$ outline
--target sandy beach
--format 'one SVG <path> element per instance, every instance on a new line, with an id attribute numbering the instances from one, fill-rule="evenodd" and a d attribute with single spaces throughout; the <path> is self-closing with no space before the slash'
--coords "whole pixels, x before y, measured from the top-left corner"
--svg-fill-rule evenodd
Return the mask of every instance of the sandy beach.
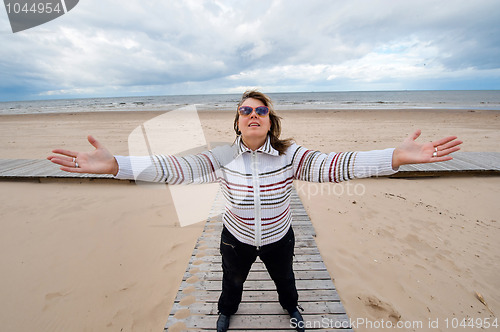
<path id="1" fill-rule="evenodd" d="M 126 182 L 53 181 L 35 182 L 0 181 L 0 254 L 3 272 L 0 278 L 1 320 L 4 331 L 161 331 L 165 324 L 193 248 L 204 226 L 204 219 L 194 220 L 192 226 L 180 227 L 167 191 L 159 191 Z M 423 328 L 400 329 L 410 331 L 463 331 L 445 325 L 446 320 L 493 319 L 500 314 L 500 205 L 500 177 L 460 177 L 397 179 L 359 179 L 343 184 L 310 184 L 296 181 L 296 187 L 311 218 L 317 234 L 316 241 L 349 316 L 354 320 L 421 322 Z M 324 152 L 381 149 L 395 146 L 417 128 L 422 129 L 422 140 L 432 140 L 455 134 L 464 142 L 462 151 L 500 151 L 500 111 L 444 110 L 339 110 L 281 111 L 284 137 L 292 137 L 301 145 Z M 143 111 L 0 116 L 0 158 L 46 158 L 54 147 L 90 151 L 86 136 L 90 133 L 117 155 L 128 155 L 128 137 L 134 128 L 163 113 Z M 207 142 L 233 142 L 233 112 L 202 111 L 198 112 Z M 475 292 L 482 293 L 489 309 L 476 298 Z M 360 325 L 357 331 L 377 331 Z M 438 322 L 436 328 L 429 329 L 429 321 Z"/>

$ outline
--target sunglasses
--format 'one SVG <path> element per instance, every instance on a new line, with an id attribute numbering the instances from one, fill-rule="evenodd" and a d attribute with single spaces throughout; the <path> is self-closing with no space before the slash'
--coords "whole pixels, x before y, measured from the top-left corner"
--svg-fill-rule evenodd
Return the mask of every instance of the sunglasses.
<path id="1" fill-rule="evenodd" d="M 252 112 L 254 109 L 256 114 L 262 117 L 267 116 L 269 113 L 269 107 L 265 106 L 259 106 L 255 108 L 248 106 L 240 106 L 238 110 L 239 114 L 243 116 L 249 116 Z"/>

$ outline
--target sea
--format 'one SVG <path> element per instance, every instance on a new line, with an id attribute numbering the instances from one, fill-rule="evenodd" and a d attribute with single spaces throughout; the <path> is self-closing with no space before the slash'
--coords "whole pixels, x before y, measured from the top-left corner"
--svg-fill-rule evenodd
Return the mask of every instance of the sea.
<path id="1" fill-rule="evenodd" d="M 500 110 L 500 90 L 447 90 L 437 91 L 398 91 L 348 92 L 304 92 L 282 93 L 269 93 L 276 110 L 343 109 L 402 109 L 406 110 L 419 109 L 459 109 L 482 110 Z M 33 114 L 118 111 L 167 111 L 181 108 L 190 105 L 196 105 L 198 111 L 209 110 L 234 110 L 242 94 L 211 94 L 209 95 L 168 95 L 162 96 L 87 98 L 0 102 L 0 114 Z"/>

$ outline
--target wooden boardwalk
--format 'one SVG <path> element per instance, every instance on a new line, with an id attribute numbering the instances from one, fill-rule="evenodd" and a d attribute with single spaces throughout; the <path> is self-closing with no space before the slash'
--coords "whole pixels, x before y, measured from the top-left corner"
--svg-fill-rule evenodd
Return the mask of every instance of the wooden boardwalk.
<path id="1" fill-rule="evenodd" d="M 411 177 L 434 176 L 440 176 L 459 175 L 463 176 L 472 175 L 500 175 L 500 152 L 457 152 L 453 153 L 453 160 L 442 162 L 426 164 L 419 164 L 405 165 L 401 166 L 399 172 L 390 177 Z"/>
<path id="2" fill-rule="evenodd" d="M 453 160 L 444 162 L 427 164 L 409 165 L 405 165 L 401 167 L 399 172 L 390 177 L 413 177 L 430 176 L 483 175 L 500 175 L 500 152 L 455 152 Z M 61 171 L 58 166 L 45 159 L 0 159 L 0 180 L 37 180 L 53 178 L 75 179 L 113 179 L 112 175 L 101 175 L 69 173 Z"/>
<path id="3" fill-rule="evenodd" d="M 221 257 L 219 251 L 220 235 L 222 224 L 223 201 L 219 192 L 203 232 L 196 245 L 189 263 L 174 304 L 165 327 L 166 331 L 204 331 L 215 330 L 217 315 L 217 302 L 221 290 L 222 274 Z M 296 240 L 294 266 L 300 305 L 304 308 L 303 317 L 311 326 L 316 325 L 315 330 L 330 331 L 336 327 L 348 326 L 349 319 L 341 302 L 314 240 L 315 234 L 312 224 L 295 190 L 292 194 L 291 206 L 293 213 L 293 224 Z M 243 299 L 238 311 L 231 319 L 230 330 L 247 331 L 277 331 L 292 330 L 287 312 L 281 308 L 274 285 L 263 263 L 258 258 L 252 268 L 244 287 Z"/>
<path id="4" fill-rule="evenodd" d="M 113 175 L 101 174 L 82 174 L 65 172 L 60 170 L 59 166 L 45 159 L 0 159 L 0 179 L 15 180 L 31 180 L 49 178 L 62 178 L 67 179 L 74 178 L 83 179 L 81 178 L 96 179 L 113 179 Z"/>

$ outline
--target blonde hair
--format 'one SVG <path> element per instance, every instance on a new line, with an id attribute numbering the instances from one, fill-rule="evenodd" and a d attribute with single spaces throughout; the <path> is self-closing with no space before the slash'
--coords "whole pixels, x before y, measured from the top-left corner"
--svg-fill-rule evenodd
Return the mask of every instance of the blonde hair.
<path id="1" fill-rule="evenodd" d="M 273 107 L 273 104 L 270 97 L 259 91 L 255 90 L 246 90 L 243 94 L 237 106 L 237 110 L 236 115 L 234 121 L 234 129 L 237 136 L 241 135 L 241 132 L 238 127 L 239 114 L 238 109 L 243 104 L 245 100 L 252 98 L 260 101 L 269 108 L 269 113 L 270 121 L 271 125 L 268 134 L 270 137 L 270 142 L 272 147 L 278 151 L 280 155 L 284 154 L 289 147 L 292 143 L 292 139 L 280 139 L 281 131 L 281 118 L 276 113 Z"/>

